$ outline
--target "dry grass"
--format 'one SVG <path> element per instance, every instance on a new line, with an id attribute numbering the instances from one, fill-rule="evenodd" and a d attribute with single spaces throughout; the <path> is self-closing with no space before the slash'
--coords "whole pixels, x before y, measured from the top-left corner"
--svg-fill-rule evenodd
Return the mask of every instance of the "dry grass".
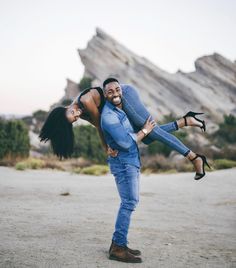
<path id="1" fill-rule="evenodd" d="M 80 174 L 84 174 L 98 176 L 104 175 L 108 173 L 109 171 L 109 170 L 108 166 L 104 165 L 92 165 L 92 166 L 81 168 L 76 168 L 72 171 L 75 173 Z"/>

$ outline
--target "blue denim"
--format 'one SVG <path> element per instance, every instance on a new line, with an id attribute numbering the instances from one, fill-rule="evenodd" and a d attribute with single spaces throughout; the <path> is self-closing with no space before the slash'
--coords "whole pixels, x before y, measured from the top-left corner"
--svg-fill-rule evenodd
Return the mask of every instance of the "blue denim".
<path id="1" fill-rule="evenodd" d="M 127 117 L 126 113 L 122 110 L 116 107 L 112 104 L 106 100 L 101 116 L 101 125 L 106 143 L 113 149 L 118 150 L 118 154 L 116 158 L 118 158 L 121 163 L 124 163 L 134 165 L 137 167 L 140 167 L 140 163 L 139 152 L 137 144 L 137 136 L 134 132 L 133 128 Z M 116 161 L 113 157 L 109 157 L 108 162 Z"/>
<path id="2" fill-rule="evenodd" d="M 115 227 L 115 231 L 114 231 L 112 239 L 117 245 L 122 246 L 126 246 L 128 242 L 127 240 L 128 232 L 130 224 L 131 216 L 132 213 L 135 209 L 139 201 L 139 173 L 140 175 L 139 168 L 132 165 L 120 163 L 116 157 L 116 162 L 110 163 L 110 168 L 111 172 L 114 176 L 121 201 L 119 210 L 117 216 Z"/>
<path id="3" fill-rule="evenodd" d="M 115 157 L 109 157 L 108 160 L 111 172 L 114 175 L 121 202 L 116 221 L 114 233 L 112 239 L 117 245 L 123 246 L 127 246 L 127 238 L 130 222 L 131 215 L 135 208 L 139 200 L 139 173 L 140 163 L 139 152 L 137 144 L 137 137 L 132 126 L 129 121 L 125 112 L 107 101 L 103 109 L 101 116 L 101 125 L 106 143 L 113 149 L 117 149 L 119 154 Z"/>
<path id="4" fill-rule="evenodd" d="M 127 85 L 121 85 L 122 91 L 122 109 L 124 110 L 133 126 L 136 131 L 141 129 L 150 115 L 148 111 L 141 101 L 136 91 L 133 86 Z M 180 140 L 170 133 L 179 129 L 176 122 L 171 122 L 167 124 L 155 126 L 151 133 L 146 137 L 142 140 L 145 144 L 149 144 L 154 141 L 157 140 L 169 146 L 181 154 L 185 156 L 190 152 L 190 149 L 183 144 Z"/>

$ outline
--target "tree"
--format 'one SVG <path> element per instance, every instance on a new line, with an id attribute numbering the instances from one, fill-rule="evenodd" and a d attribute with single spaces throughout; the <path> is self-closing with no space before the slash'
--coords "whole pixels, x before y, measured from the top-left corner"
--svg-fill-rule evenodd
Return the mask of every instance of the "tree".
<path id="1" fill-rule="evenodd" d="M 47 116 L 47 112 L 43 110 L 38 110 L 33 113 L 33 117 L 38 121 L 40 122 L 44 122 L 45 121 Z"/>
<path id="2" fill-rule="evenodd" d="M 27 126 L 25 124 L 22 120 L 11 120 L 7 121 L 1 120 L 0 123 L 1 128 L 0 133 L 0 158 L 2 158 L 9 155 L 10 156 L 14 157 L 18 156 L 22 156 L 25 157 L 29 155 L 30 146 L 30 142 L 28 132 Z"/>
<path id="3" fill-rule="evenodd" d="M 78 126 L 73 128 L 75 139 L 74 150 L 73 157 L 83 157 L 87 159 L 91 160 L 97 163 L 105 163 L 106 157 L 106 155 L 104 151 L 98 134 L 96 128 L 90 125 L 86 125 L 88 126 Z"/>
<path id="4" fill-rule="evenodd" d="M 87 88 L 91 87 L 92 83 L 91 85 L 92 81 L 92 79 L 88 77 L 83 77 L 80 81 L 79 86 L 81 90 L 83 90 Z"/>
<path id="5" fill-rule="evenodd" d="M 219 144 L 224 145 L 225 143 L 229 143 L 231 144 L 236 143 L 236 117 L 231 114 L 229 115 L 224 115 L 224 122 L 219 125 L 219 129 L 214 135 L 219 143 Z"/>
<path id="6" fill-rule="evenodd" d="M 1 159 L 6 155 L 7 151 L 7 138 L 6 125 L 6 121 L 1 118 L 0 119 L 0 159 Z"/>

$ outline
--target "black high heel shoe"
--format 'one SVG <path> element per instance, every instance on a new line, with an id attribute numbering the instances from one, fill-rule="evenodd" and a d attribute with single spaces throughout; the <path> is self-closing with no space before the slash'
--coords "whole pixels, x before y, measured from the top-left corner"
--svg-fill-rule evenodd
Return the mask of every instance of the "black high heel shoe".
<path id="1" fill-rule="evenodd" d="M 188 126 L 187 121 L 187 117 L 192 117 L 196 120 L 202 123 L 202 126 L 200 126 L 201 129 L 204 133 L 206 130 L 206 125 L 204 120 L 201 120 L 195 117 L 196 115 L 200 115 L 205 113 L 197 113 L 190 111 L 185 115 L 183 117 L 185 121 L 185 126 Z"/>
<path id="2" fill-rule="evenodd" d="M 192 161 L 192 162 L 198 158 L 200 157 L 202 160 L 202 167 L 203 173 L 200 173 L 196 172 L 194 179 L 197 180 L 199 180 L 204 177 L 206 173 L 205 172 L 205 163 L 211 170 L 211 168 L 207 161 L 205 156 L 203 155 L 196 154 L 196 155 L 193 159 L 189 160 Z"/>

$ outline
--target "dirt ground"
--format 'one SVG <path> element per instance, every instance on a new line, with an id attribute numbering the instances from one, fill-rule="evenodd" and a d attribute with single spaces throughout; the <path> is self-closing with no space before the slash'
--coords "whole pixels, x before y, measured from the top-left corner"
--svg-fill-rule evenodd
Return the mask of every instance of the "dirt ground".
<path id="1" fill-rule="evenodd" d="M 0 267 L 33 267 L 75 267 L 88 268 L 99 267 L 103 268 L 110 267 L 134 267 L 157 268 L 210 267 L 215 268 L 236 267 L 236 169 L 232 169 L 212 172 L 200 181 L 193 181 L 193 173 L 146 175 L 141 175 L 141 185 L 140 202 L 132 218 L 129 235 L 130 247 L 137 248 L 142 251 L 143 264 L 127 264 L 109 260 L 107 256 L 119 203 L 119 199 L 112 175 L 98 177 L 72 174 L 65 172 L 40 170 L 30 171 L 17 171 L 11 168 L 0 167 Z M 60 195 L 68 191 L 69 195 Z"/>

